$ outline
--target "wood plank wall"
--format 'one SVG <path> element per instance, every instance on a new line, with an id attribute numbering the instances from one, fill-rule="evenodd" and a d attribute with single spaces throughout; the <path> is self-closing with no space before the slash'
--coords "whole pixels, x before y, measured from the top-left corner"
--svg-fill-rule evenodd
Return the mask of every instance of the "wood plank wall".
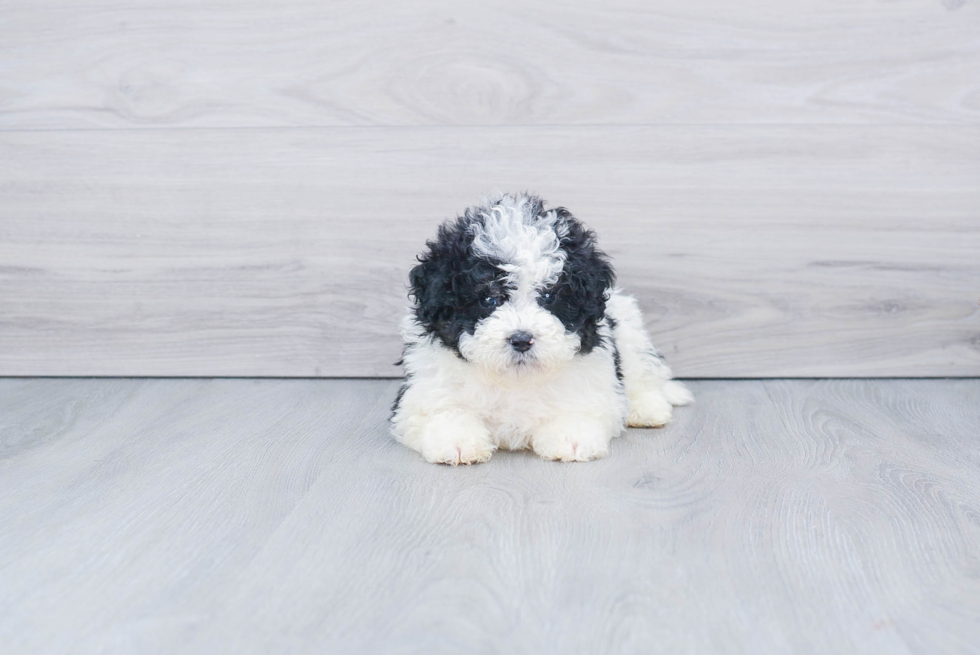
<path id="1" fill-rule="evenodd" d="M 980 5 L 968 0 L 853 0 L 641 2 L 415 2 L 80 0 L 7 0 L 0 21 L 0 375 L 392 376 L 399 351 L 397 324 L 406 304 L 404 279 L 418 250 L 439 224 L 488 192 L 529 189 L 569 208 L 597 230 L 626 287 L 641 299 L 651 332 L 679 375 L 689 377 L 867 376 L 980 376 Z"/>

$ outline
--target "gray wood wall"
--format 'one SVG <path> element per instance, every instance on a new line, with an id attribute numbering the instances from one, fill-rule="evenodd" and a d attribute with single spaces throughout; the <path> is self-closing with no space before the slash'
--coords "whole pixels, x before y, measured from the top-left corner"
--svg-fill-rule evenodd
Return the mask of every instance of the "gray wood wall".
<path id="1" fill-rule="evenodd" d="M 652 333 L 680 376 L 692 377 L 843 376 L 980 376 L 980 6 L 970 0 L 850 0 L 642 2 L 412 2 L 83 0 L 3 0 L 0 4 L 0 375 L 158 375 L 391 376 L 399 353 L 397 322 L 406 305 L 404 276 L 435 227 L 487 192 L 529 189 L 568 207 L 593 227 L 618 267 L 621 283 L 640 297 Z"/>

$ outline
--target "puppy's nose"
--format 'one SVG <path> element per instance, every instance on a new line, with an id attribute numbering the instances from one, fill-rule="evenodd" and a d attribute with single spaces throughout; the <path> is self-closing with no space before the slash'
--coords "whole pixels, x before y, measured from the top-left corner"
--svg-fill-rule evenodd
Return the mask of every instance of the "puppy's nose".
<path id="1" fill-rule="evenodd" d="M 524 331 L 520 331 L 510 335 L 509 342 L 515 351 L 522 352 L 522 353 L 530 350 L 534 342 L 532 334 Z"/>

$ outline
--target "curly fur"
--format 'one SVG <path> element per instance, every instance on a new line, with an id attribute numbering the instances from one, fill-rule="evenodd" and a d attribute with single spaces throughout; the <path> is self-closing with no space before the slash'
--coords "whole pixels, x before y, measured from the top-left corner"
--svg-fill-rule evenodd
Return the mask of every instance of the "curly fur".
<path id="1" fill-rule="evenodd" d="M 497 448 L 530 448 L 543 457 L 565 461 L 583 461 L 607 455 L 609 440 L 621 433 L 624 426 L 661 426 L 670 419 L 672 407 L 693 400 L 686 388 L 671 379 L 671 372 L 648 338 L 636 301 L 613 287 L 616 276 L 608 259 L 596 245 L 596 236 L 564 208 L 546 209 L 542 200 L 532 195 L 507 195 L 473 208 L 441 226 L 408 276 L 413 309 L 403 322 L 405 381 L 393 405 L 391 423 L 395 437 L 431 462 L 465 464 L 486 461 Z"/>

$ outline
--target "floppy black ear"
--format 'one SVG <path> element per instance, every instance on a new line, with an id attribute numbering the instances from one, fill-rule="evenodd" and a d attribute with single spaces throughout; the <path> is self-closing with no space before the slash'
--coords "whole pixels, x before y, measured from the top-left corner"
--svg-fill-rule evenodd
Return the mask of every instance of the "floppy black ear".
<path id="1" fill-rule="evenodd" d="M 466 216 L 441 225 L 436 239 L 427 243 L 425 252 L 418 257 L 419 263 L 409 273 L 410 296 L 415 302 L 415 317 L 426 331 L 436 336 L 459 356 L 458 344 L 460 336 L 464 331 L 472 334 L 478 321 L 493 311 L 479 305 L 479 293 L 493 283 L 499 272 L 494 262 L 485 257 L 476 257 L 472 251 L 473 235 L 469 227 L 472 221 Z"/>
<path id="2" fill-rule="evenodd" d="M 453 305 L 451 289 L 452 281 L 452 273 L 450 263 L 443 257 L 434 252 L 430 243 L 429 250 L 419 257 L 419 263 L 409 272 L 410 294 L 415 304 L 415 314 L 418 321 L 425 327 L 430 330 L 451 311 Z"/>
<path id="3" fill-rule="evenodd" d="M 596 234 L 588 229 L 563 208 L 558 208 L 558 227 L 564 234 L 559 243 L 566 254 L 566 260 L 556 288 L 558 300 L 554 312 L 568 328 L 579 333 L 582 341 L 581 352 L 585 355 L 600 343 L 597 323 L 604 317 L 606 300 L 609 291 L 615 282 L 615 272 L 607 257 L 596 245 Z"/>
<path id="4" fill-rule="evenodd" d="M 439 228 L 437 239 L 426 242 L 426 249 L 418 258 L 419 263 L 411 270 L 409 276 L 410 290 L 409 295 L 414 300 L 416 317 L 420 323 L 430 331 L 435 331 L 438 323 L 449 319 L 451 313 L 457 302 L 453 289 L 454 278 L 458 277 L 460 264 L 465 258 L 472 237 L 457 223 L 445 223 Z"/>

